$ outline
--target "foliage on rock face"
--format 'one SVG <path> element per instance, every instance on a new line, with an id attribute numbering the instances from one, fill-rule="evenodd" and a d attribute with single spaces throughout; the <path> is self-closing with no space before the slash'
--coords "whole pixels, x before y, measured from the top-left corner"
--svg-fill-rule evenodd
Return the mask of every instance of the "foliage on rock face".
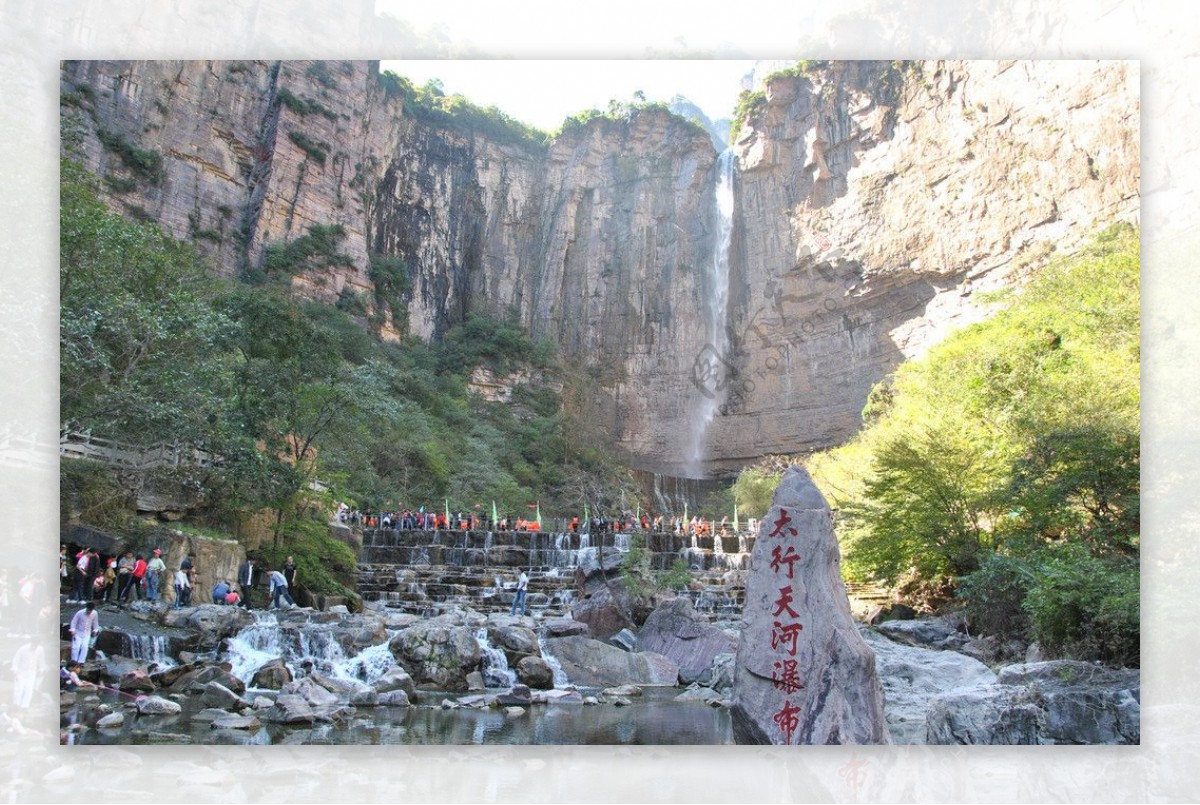
<path id="1" fill-rule="evenodd" d="M 903 365 L 891 380 L 873 392 L 864 413 L 865 428 L 850 444 L 812 458 L 808 468 L 836 509 L 847 575 L 894 582 L 903 576 L 959 578 L 959 594 L 974 619 L 1003 634 L 1023 633 L 1054 649 L 1081 656 L 1136 663 L 1136 620 L 1127 604 L 1136 602 L 1140 524 L 1139 259 L 1137 231 L 1119 226 L 1100 234 L 1088 249 L 1045 270 L 1008 299 L 998 314 L 947 339 L 922 360 Z"/>
<path id="2" fill-rule="evenodd" d="M 380 343 L 339 308 L 294 299 L 280 283 L 255 284 L 214 278 L 190 245 L 174 241 L 153 225 L 133 222 L 108 211 L 97 195 L 96 180 L 70 159 L 62 160 L 60 374 L 62 418 L 67 427 L 138 445 L 180 441 L 221 456 L 217 466 L 187 466 L 181 482 L 200 490 L 206 508 L 194 514 L 204 524 L 229 528 L 264 507 L 277 513 L 273 551 L 315 557 L 332 550 L 312 529 L 323 529 L 303 504 L 312 479 L 329 484 L 339 500 L 365 510 L 427 506 L 490 514 L 493 499 L 501 514 L 528 514 L 526 507 L 540 501 L 547 515 L 579 511 L 581 489 L 596 510 L 598 499 L 617 498 L 623 479 L 614 458 L 585 438 L 556 388 L 536 381 L 514 387 L 512 403 L 490 403 L 469 392 L 468 381 L 476 366 L 560 378 L 565 374 L 548 342 L 534 343 L 514 320 L 472 316 L 433 345 L 411 337 L 399 344 Z M 339 226 L 312 226 L 307 235 L 268 251 L 263 265 L 285 276 L 300 266 L 338 260 Z M 64 462 L 64 492 L 85 517 L 113 519 L 117 491 L 77 474 L 72 462 Z M 327 592 L 338 592 L 347 581 L 309 568 Z M 403 291 L 401 264 L 389 292 Z"/>

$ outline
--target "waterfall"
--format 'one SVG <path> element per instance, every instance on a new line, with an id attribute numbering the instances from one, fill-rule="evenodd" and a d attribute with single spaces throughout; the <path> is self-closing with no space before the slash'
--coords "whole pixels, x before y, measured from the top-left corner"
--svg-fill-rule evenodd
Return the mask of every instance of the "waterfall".
<path id="1" fill-rule="evenodd" d="M 296 627 L 281 627 L 274 613 L 254 612 L 256 622 L 227 641 L 223 659 L 232 665 L 231 673 L 248 685 L 257 670 L 272 660 L 282 660 L 295 677 L 305 661 L 310 661 L 317 671 L 330 677 L 356 680 L 370 685 L 396 664 L 386 641 L 366 648 L 353 655 L 348 656 L 327 624 L 303 623 Z"/>
<path id="2" fill-rule="evenodd" d="M 480 628 L 475 635 L 476 640 L 479 645 L 481 653 L 481 669 L 484 680 L 485 686 L 491 688 L 510 688 L 518 682 L 515 672 L 510 669 L 504 651 L 491 645 L 488 639 L 486 628 Z"/>
<path id="3" fill-rule="evenodd" d="M 538 643 L 542 658 L 552 670 L 552 675 L 553 685 L 555 689 L 560 689 L 568 687 L 570 683 L 566 674 L 558 660 L 549 651 L 542 636 L 538 636 Z"/>
<path id="4" fill-rule="evenodd" d="M 717 236 L 712 260 L 706 273 L 707 306 L 705 313 L 708 340 L 693 364 L 693 380 L 701 394 L 698 405 L 692 415 L 690 452 L 687 457 L 687 468 L 692 477 L 704 477 L 702 465 L 705 456 L 707 432 L 724 396 L 725 376 L 729 364 L 727 326 L 729 285 L 729 257 L 732 235 L 734 204 L 734 179 L 735 157 L 731 148 L 726 148 L 718 158 L 714 203 L 717 225 Z"/>
<path id="5" fill-rule="evenodd" d="M 128 634 L 126 636 L 129 642 L 129 653 L 131 658 L 139 661 L 156 664 L 160 669 L 174 667 L 178 664 L 168 656 L 169 650 L 169 641 L 167 637 L 160 635 L 143 635 Z"/>

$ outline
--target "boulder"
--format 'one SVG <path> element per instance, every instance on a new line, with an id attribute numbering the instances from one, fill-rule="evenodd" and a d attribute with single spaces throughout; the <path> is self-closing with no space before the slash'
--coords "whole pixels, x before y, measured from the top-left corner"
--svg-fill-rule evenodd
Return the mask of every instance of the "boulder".
<path id="1" fill-rule="evenodd" d="M 100 718 L 96 723 L 96 727 L 102 729 L 119 729 L 125 724 L 125 715 L 121 712 L 114 712 Z"/>
<path id="2" fill-rule="evenodd" d="M 370 686 L 363 682 L 354 679 L 336 678 L 314 673 L 309 675 L 308 680 L 314 684 L 335 695 L 340 703 L 355 703 L 356 698 L 365 701 L 369 700 L 373 702 L 376 691 Z"/>
<path id="3" fill-rule="evenodd" d="M 614 687 L 607 688 L 602 691 L 604 696 L 625 697 L 638 697 L 643 695 L 642 689 L 635 685 L 627 684 Z"/>
<path id="4" fill-rule="evenodd" d="M 515 718 L 525 714 L 526 710 L 522 707 L 518 706 L 511 706 L 504 709 L 505 716 L 508 718 Z"/>
<path id="5" fill-rule="evenodd" d="M 377 706 L 404 707 L 410 706 L 410 698 L 404 690 L 400 689 L 395 689 L 383 693 L 379 693 L 377 700 Z"/>
<path id="6" fill-rule="evenodd" d="M 636 647 L 638 651 L 653 651 L 668 657 L 680 666 L 680 678 L 686 684 L 696 681 L 706 672 L 710 672 L 716 655 L 734 653 L 737 649 L 737 639 L 723 631 L 708 624 L 704 616 L 696 612 L 689 598 L 681 597 L 665 601 L 653 611 L 642 626 L 637 636 Z"/>
<path id="7" fill-rule="evenodd" d="M 547 637 L 559 637 L 579 635 L 587 635 L 589 632 L 587 624 L 570 618 L 554 618 L 542 621 L 542 626 Z"/>
<path id="8" fill-rule="evenodd" d="M 401 666 L 393 666 L 374 682 L 375 690 L 382 695 L 398 690 L 405 692 L 409 698 L 414 698 L 416 694 L 416 686 L 411 676 Z"/>
<path id="9" fill-rule="evenodd" d="M 255 696 L 251 706 L 256 710 L 260 710 L 268 708 L 274 704 L 273 700 L 265 696 Z"/>
<path id="10" fill-rule="evenodd" d="M 624 560 L 624 554 L 614 546 L 606 546 L 592 550 L 584 551 L 575 570 L 575 586 L 584 593 L 589 594 L 606 587 L 606 580 L 618 573 Z"/>
<path id="11" fill-rule="evenodd" d="M 864 641 L 875 651 L 877 672 L 882 686 L 885 714 L 893 744 L 920 744 L 926 741 L 926 723 L 932 701 L 935 697 L 959 690 L 971 690 L 996 683 L 996 674 L 980 661 L 956 652 L 933 650 L 895 642 L 874 630 L 862 627 Z"/>
<path id="12" fill-rule="evenodd" d="M 500 706 L 512 706 L 529 705 L 532 700 L 532 694 L 530 688 L 525 685 L 519 684 L 513 686 L 509 691 L 498 694 L 495 698 L 496 703 Z"/>
<path id="13" fill-rule="evenodd" d="M 636 650 L 638 638 L 630 629 L 624 628 L 608 638 L 607 642 L 625 651 L 632 652 Z"/>
<path id="14" fill-rule="evenodd" d="M 629 683 L 646 686 L 676 685 L 679 667 L 669 658 L 652 652 L 629 653 L 595 639 L 574 636 L 545 640 L 545 650 L 557 659 L 568 679 L 574 684 L 600 688 Z"/>
<path id="15" fill-rule="evenodd" d="M 613 706 L 620 707 L 630 706 L 632 703 L 628 698 L 622 697 L 612 697 L 609 701 Z"/>
<path id="16" fill-rule="evenodd" d="M 589 634 L 599 638 L 607 638 L 634 624 L 633 617 L 634 600 L 617 580 L 611 588 L 603 586 L 578 598 L 572 603 L 571 612 L 573 618 L 587 626 Z"/>
<path id="17" fill-rule="evenodd" d="M 210 729 L 227 729 L 253 731 L 259 730 L 262 726 L 262 722 L 257 718 L 253 716 L 227 714 L 213 720 L 210 725 Z"/>
<path id="18" fill-rule="evenodd" d="M 139 697 L 136 702 L 137 712 L 142 715 L 178 715 L 182 709 L 181 705 L 173 701 L 157 696 L 149 696 L 145 697 Z"/>
<path id="19" fill-rule="evenodd" d="M 167 689 L 167 693 L 202 693 L 209 683 L 214 680 L 240 696 L 245 690 L 245 684 L 230 672 L 228 665 L 217 664 L 215 665 L 203 665 L 178 677 Z"/>
<path id="20" fill-rule="evenodd" d="M 467 689 L 472 692 L 485 690 L 486 686 L 484 678 L 482 673 L 478 671 L 473 671 L 467 674 Z"/>
<path id="21" fill-rule="evenodd" d="M 340 703 L 339 696 L 312 679 L 307 677 L 287 684 L 280 690 L 280 696 L 276 701 L 276 705 L 285 695 L 298 696 L 310 705 L 317 708 L 329 708 L 334 707 Z"/>
<path id="22" fill-rule="evenodd" d="M 701 686 L 697 684 L 692 684 L 685 691 L 675 698 L 676 701 L 699 701 L 707 703 L 721 700 L 721 695 L 711 688 Z"/>
<path id="23" fill-rule="evenodd" d="M 731 715 L 735 741 L 739 743 L 768 744 L 890 744 L 874 653 L 857 631 L 840 571 L 840 557 L 829 508 L 803 467 L 793 466 L 786 472 L 763 519 L 750 560 L 743 612 L 744 626 L 737 651 Z"/>
<path id="24" fill-rule="evenodd" d="M 552 689 L 554 690 L 536 691 L 532 692 L 532 700 L 535 703 L 548 704 L 584 704 L 584 698 L 577 690 L 561 689 Z"/>
<path id="25" fill-rule="evenodd" d="M 229 712 L 220 708 L 210 707 L 202 710 L 191 716 L 190 720 L 202 722 L 210 722 L 215 719 L 231 715 Z"/>
<path id="26" fill-rule="evenodd" d="M 251 681 L 251 688 L 278 690 L 293 680 L 292 674 L 282 659 L 277 658 L 270 661 L 255 671 Z"/>
<path id="27" fill-rule="evenodd" d="M 414 625 L 396 635 L 388 645 L 396 661 L 419 683 L 431 683 L 441 690 L 454 691 L 466 691 L 468 687 L 466 676 L 472 671 L 479 669 L 481 656 L 480 647 L 470 627 L 448 625 L 441 619 L 431 619 Z"/>
<path id="28" fill-rule="evenodd" d="M 504 651 L 509 666 L 513 668 L 522 658 L 540 655 L 537 636 L 533 629 L 526 625 L 517 623 L 499 623 L 489 620 L 487 630 L 488 640 L 491 645 Z"/>
<path id="29" fill-rule="evenodd" d="M 156 690 L 156 686 L 150 676 L 145 669 L 134 669 L 121 676 L 117 687 L 122 691 L 150 693 Z"/>
<path id="30" fill-rule="evenodd" d="M 190 629 L 199 633 L 198 640 L 200 646 L 207 649 L 216 648 L 223 639 L 234 636 L 240 631 L 254 623 L 254 615 L 241 607 L 204 604 L 199 606 L 167 610 L 163 617 L 164 625 Z"/>
<path id="31" fill-rule="evenodd" d="M 515 669 L 519 680 L 530 688 L 541 689 L 553 688 L 553 670 L 545 660 L 536 656 L 526 656 L 518 662 Z"/>
<path id="32" fill-rule="evenodd" d="M 877 628 L 879 632 L 896 641 L 914 646 L 938 649 L 958 649 L 970 642 L 969 638 L 958 630 L 958 625 L 955 619 L 940 617 L 932 617 L 909 620 L 890 620 L 879 624 Z"/>
<path id="33" fill-rule="evenodd" d="M 732 653 L 716 655 L 707 678 L 702 673 L 700 683 L 722 693 L 728 693 L 732 692 L 736 655 Z"/>
<path id="34" fill-rule="evenodd" d="M 225 709 L 238 709 L 249 705 L 249 703 L 220 683 L 213 680 L 206 685 L 201 696 L 201 702 L 208 706 Z"/>

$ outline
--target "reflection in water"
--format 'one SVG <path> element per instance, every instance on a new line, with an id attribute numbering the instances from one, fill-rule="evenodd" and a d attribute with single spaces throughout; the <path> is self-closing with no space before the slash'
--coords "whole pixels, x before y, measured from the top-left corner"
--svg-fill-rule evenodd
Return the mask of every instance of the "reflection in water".
<path id="1" fill-rule="evenodd" d="M 733 743 L 728 711 L 692 701 L 676 702 L 679 689 L 649 689 L 630 706 L 530 705 L 522 716 L 508 717 L 502 710 L 476 709 L 442 710 L 438 705 L 446 694 L 427 694 L 417 706 L 406 708 L 360 708 L 354 716 L 342 723 L 296 727 L 268 724 L 256 731 L 212 730 L 208 722 L 190 720 L 203 706 L 198 700 L 187 702 L 180 716 L 128 716 L 125 726 L 117 730 L 89 730 L 78 737 L 78 744 L 119 744 L 170 743 L 169 734 L 185 736 L 195 743 L 224 744 L 401 744 L 424 745 L 481 744 L 634 745 L 700 745 Z"/>

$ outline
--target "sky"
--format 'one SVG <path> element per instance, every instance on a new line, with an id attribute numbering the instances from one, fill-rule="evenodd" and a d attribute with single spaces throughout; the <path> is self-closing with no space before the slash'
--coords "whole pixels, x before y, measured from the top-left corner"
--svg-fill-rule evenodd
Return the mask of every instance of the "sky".
<path id="1" fill-rule="evenodd" d="M 555 131 L 566 117 L 593 107 L 604 109 L 610 100 L 631 101 L 636 90 L 644 91 L 647 101 L 668 101 L 678 93 L 699 106 L 712 121 L 730 116 L 736 104 L 743 77 L 752 72 L 756 62 L 751 60 L 469 60 L 383 61 L 380 69 L 391 70 L 412 80 L 418 87 L 431 78 L 441 79 L 446 94 L 461 94 L 480 106 L 494 105 L 511 116 L 546 131 Z"/>
<path id="2" fill-rule="evenodd" d="M 559 0 L 521 0 L 520 4 L 472 0 L 376 0 L 376 11 L 399 19 L 420 34 L 495 57 L 492 61 L 383 61 L 383 66 L 422 84 L 430 78 L 440 78 L 447 94 L 460 93 L 481 106 L 494 105 L 515 118 L 547 131 L 555 131 L 566 117 L 593 107 L 604 109 L 610 100 L 631 101 L 636 90 L 644 91 L 647 101 L 668 101 L 678 93 L 698 105 L 712 121 L 732 116 L 744 76 L 754 68 L 756 57 L 797 58 L 796 45 L 806 32 L 818 30 L 825 16 L 861 4 L 863 0 L 846 0 L 834 10 L 826 4 L 790 2 L 773 9 L 768 19 L 734 13 L 725 0 L 607 0 L 602 4 L 563 3 Z M 629 53 L 628 39 L 635 28 L 646 60 L 593 60 L 616 52 Z M 777 40 L 763 49 L 744 46 L 746 27 Z M 668 59 L 670 54 L 688 56 L 689 60 Z"/>

